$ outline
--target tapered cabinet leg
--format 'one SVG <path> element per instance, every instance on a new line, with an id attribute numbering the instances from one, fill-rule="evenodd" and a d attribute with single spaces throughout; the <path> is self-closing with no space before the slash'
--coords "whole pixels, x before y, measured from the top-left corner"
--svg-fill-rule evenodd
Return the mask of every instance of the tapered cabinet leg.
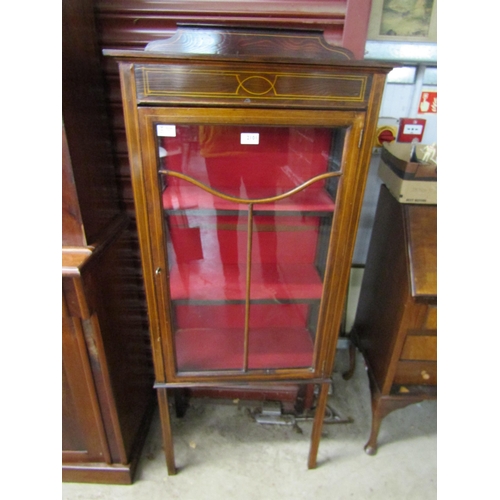
<path id="1" fill-rule="evenodd" d="M 175 465 L 175 461 L 173 443 L 171 428 L 170 414 L 167 395 L 167 390 L 163 388 L 164 389 L 157 389 L 159 406 L 164 449 L 166 460 L 168 475 L 175 475 L 177 471 Z"/>
<path id="2" fill-rule="evenodd" d="M 316 468 L 317 462 L 317 456 L 321 435 L 325 413 L 330 384 L 326 383 L 321 385 L 320 393 L 316 407 L 313 424 L 310 448 L 308 463 L 308 468 L 312 469 Z"/>

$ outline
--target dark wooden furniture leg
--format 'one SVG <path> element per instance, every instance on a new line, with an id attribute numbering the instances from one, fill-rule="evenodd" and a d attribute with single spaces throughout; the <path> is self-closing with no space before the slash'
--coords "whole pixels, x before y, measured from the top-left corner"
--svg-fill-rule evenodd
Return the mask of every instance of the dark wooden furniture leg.
<path id="1" fill-rule="evenodd" d="M 177 471 L 176 469 L 175 462 L 172 433 L 171 430 L 170 414 L 167 395 L 167 391 L 165 388 L 157 389 L 162 430 L 163 444 L 166 460 L 168 472 L 168 475 L 175 475 Z"/>
<path id="2" fill-rule="evenodd" d="M 319 397 L 317 402 L 313 424 L 308 464 L 308 468 L 312 469 L 316 468 L 317 462 L 317 456 L 321 435 L 325 413 L 328 396 L 328 393 L 330 385 L 328 382 L 321 385 Z"/>
<path id="3" fill-rule="evenodd" d="M 183 388 L 177 388 L 172 390 L 174 398 L 175 404 L 175 413 L 177 418 L 182 418 L 185 416 L 187 409 L 189 405 L 189 397 L 187 389 Z"/>
<path id="4" fill-rule="evenodd" d="M 351 340 L 349 343 L 349 367 L 348 371 L 344 372 L 342 376 L 344 380 L 350 380 L 353 374 L 354 374 L 356 363 L 355 365 L 356 348 L 353 342 Z"/>
<path id="5" fill-rule="evenodd" d="M 372 423 L 370 437 L 364 448 L 365 452 L 369 455 L 374 456 L 377 452 L 377 440 L 382 420 L 385 417 L 394 410 L 401 409 L 420 400 L 410 399 L 403 399 L 391 396 L 382 396 L 378 394 L 372 395 Z"/>

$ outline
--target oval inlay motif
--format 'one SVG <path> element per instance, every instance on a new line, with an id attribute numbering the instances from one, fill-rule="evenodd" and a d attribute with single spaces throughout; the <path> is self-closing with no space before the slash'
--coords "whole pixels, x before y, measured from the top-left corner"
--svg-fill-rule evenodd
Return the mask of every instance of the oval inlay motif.
<path id="1" fill-rule="evenodd" d="M 239 93 L 241 89 L 249 94 L 258 96 L 267 94 L 272 91 L 275 95 L 276 93 L 275 85 L 277 77 L 274 78 L 274 81 L 262 76 L 255 75 L 248 77 L 243 80 L 242 81 L 238 75 L 237 78 L 239 84 L 235 93 Z"/>

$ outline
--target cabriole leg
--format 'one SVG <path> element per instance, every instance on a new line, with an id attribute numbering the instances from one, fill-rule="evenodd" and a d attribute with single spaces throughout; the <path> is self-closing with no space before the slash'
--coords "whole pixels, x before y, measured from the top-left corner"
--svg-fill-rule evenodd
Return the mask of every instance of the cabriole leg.
<path id="1" fill-rule="evenodd" d="M 369 455 L 375 455 L 378 449 L 377 440 L 382 420 L 385 417 L 394 410 L 401 409 L 409 405 L 420 401 L 420 399 L 408 399 L 391 396 L 374 396 L 372 399 L 372 425 L 369 439 L 364 448 L 365 452 Z"/>

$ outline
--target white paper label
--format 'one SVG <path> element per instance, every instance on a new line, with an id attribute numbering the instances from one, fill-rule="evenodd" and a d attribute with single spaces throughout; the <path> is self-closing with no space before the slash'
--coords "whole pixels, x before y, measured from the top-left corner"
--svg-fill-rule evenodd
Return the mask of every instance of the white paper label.
<path id="1" fill-rule="evenodd" d="M 176 126 L 174 125 L 170 125 L 161 124 L 157 125 L 157 136 L 162 137 L 176 137 Z"/>
<path id="2" fill-rule="evenodd" d="M 241 133 L 241 144 L 254 145 L 258 145 L 259 143 L 259 133 Z"/>

